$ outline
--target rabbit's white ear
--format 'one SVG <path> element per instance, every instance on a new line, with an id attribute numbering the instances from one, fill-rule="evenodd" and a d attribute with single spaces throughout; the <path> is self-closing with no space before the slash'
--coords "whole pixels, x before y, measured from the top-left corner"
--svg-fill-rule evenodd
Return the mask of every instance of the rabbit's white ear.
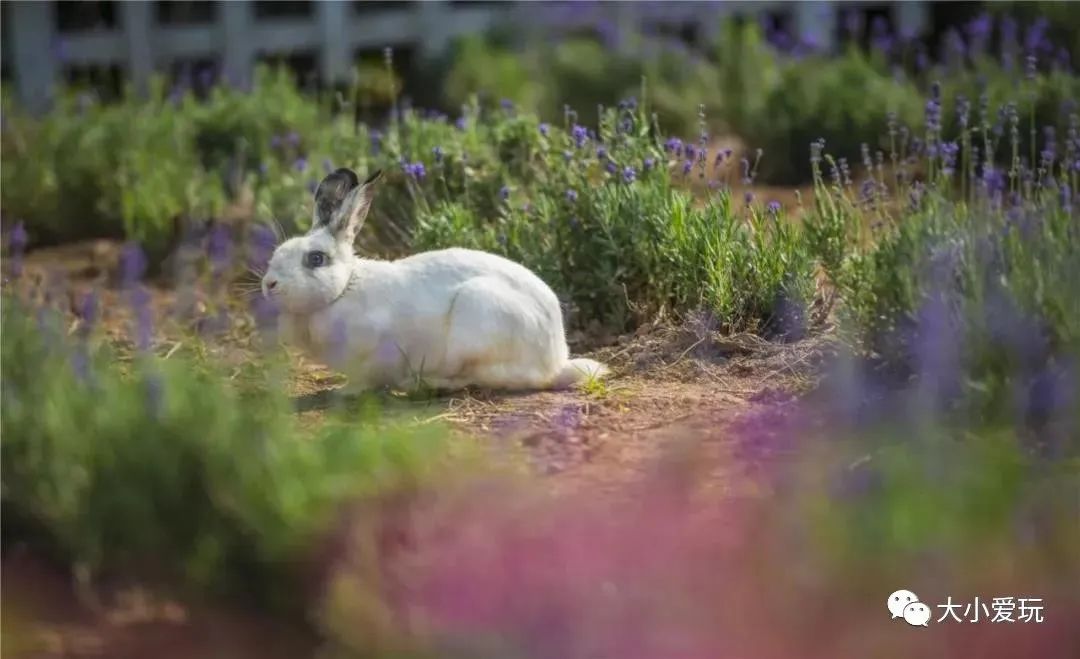
<path id="1" fill-rule="evenodd" d="M 341 168 L 327 176 L 317 189 L 313 222 L 313 228 L 325 228 L 340 242 L 352 244 L 368 213 L 374 196 L 375 183 L 381 178 L 381 170 L 378 170 L 362 183 L 358 183 L 358 176 L 349 169 Z"/>

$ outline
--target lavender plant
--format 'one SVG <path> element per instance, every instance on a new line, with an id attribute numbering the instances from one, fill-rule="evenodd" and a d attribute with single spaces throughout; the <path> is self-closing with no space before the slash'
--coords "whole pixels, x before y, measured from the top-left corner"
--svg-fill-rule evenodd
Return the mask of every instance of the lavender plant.
<path id="1" fill-rule="evenodd" d="M 133 367 L 125 369 L 95 328 L 95 298 L 85 298 L 79 335 L 69 342 L 56 312 L 45 312 L 38 321 L 22 301 L 6 293 L 3 305 L 2 445 L 5 463 L 3 503 L 7 529 L 98 577 L 119 569 L 140 569 L 219 593 L 258 592 L 262 606 L 303 614 L 302 566 L 312 541 L 332 526 L 337 505 L 358 496 L 381 496 L 421 482 L 444 448 L 442 429 L 393 429 L 367 413 L 346 423 L 334 418 L 315 430 L 295 424 L 281 384 L 268 379 L 275 371 L 264 364 L 237 377 L 210 361 L 191 356 L 162 359 L 147 351 Z"/>

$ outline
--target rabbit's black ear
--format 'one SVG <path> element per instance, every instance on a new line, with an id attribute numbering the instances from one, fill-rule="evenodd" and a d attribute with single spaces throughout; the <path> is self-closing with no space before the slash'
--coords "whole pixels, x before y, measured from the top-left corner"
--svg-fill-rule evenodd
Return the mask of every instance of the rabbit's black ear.
<path id="1" fill-rule="evenodd" d="M 316 190 L 312 225 L 312 229 L 325 227 L 335 230 L 332 225 L 339 210 L 352 191 L 360 185 L 357 174 L 348 168 L 340 168 L 325 177 Z"/>
<path id="2" fill-rule="evenodd" d="M 328 229 L 333 233 L 338 241 L 351 245 L 354 241 L 367 216 L 373 201 L 378 182 L 382 174 L 381 170 L 377 170 L 361 184 L 353 188 L 335 213 Z"/>
<path id="3" fill-rule="evenodd" d="M 366 186 L 376 183 L 381 179 L 382 175 L 382 170 L 380 169 L 374 171 L 362 184 Z"/>

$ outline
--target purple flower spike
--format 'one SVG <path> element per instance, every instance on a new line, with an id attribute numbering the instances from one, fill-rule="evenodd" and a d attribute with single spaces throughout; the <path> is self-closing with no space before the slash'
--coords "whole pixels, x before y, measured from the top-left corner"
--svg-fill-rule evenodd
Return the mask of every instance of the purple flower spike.
<path id="1" fill-rule="evenodd" d="M 25 249 L 28 243 L 28 235 L 26 231 L 24 222 L 20 221 L 15 224 L 12 230 L 9 240 L 9 244 L 13 253 L 21 254 Z"/>
<path id="2" fill-rule="evenodd" d="M 406 174 L 413 178 L 414 180 L 419 181 L 423 180 L 426 175 L 426 168 L 422 162 L 415 162 L 417 163 L 406 164 L 405 167 Z"/>
<path id="3" fill-rule="evenodd" d="M 294 163 L 294 167 L 297 172 L 304 172 L 307 168 L 307 159 L 303 157 L 299 157 Z"/>
<path id="4" fill-rule="evenodd" d="M 775 201 L 770 201 L 767 205 L 767 212 L 775 218 L 781 210 L 781 206 L 780 202 L 773 200 Z"/>
<path id="5" fill-rule="evenodd" d="M 869 178 L 864 180 L 861 186 L 860 192 L 861 198 L 865 203 L 873 200 L 875 195 L 875 183 L 873 179 Z"/>
<path id="6" fill-rule="evenodd" d="M 72 361 L 72 368 L 75 374 L 77 380 L 81 383 L 85 383 L 89 382 L 91 378 L 90 361 L 88 349 L 85 343 L 76 345 L 71 357 Z"/>
<path id="7" fill-rule="evenodd" d="M 79 315 L 82 321 L 79 333 L 82 337 L 88 336 L 91 332 L 97 320 L 98 314 L 98 302 L 97 295 L 93 290 L 84 295 L 79 306 Z"/>
<path id="8" fill-rule="evenodd" d="M 693 162 L 690 160 L 686 160 L 683 164 L 682 168 L 682 172 L 684 176 L 689 174 L 693 167 Z"/>
<path id="9" fill-rule="evenodd" d="M 914 337 L 914 355 L 919 375 L 919 386 L 928 401 L 938 401 L 954 393 L 957 386 L 956 377 L 962 370 L 957 362 L 958 356 L 957 352 L 958 338 L 956 325 L 945 294 L 938 293 L 926 300 L 918 311 L 918 321 Z M 932 267 L 940 268 L 943 281 L 948 281 L 953 275 L 956 255 L 951 249 L 945 248 L 934 255 Z"/>
<path id="10" fill-rule="evenodd" d="M 574 125 L 572 129 L 572 134 L 576 147 L 581 148 L 584 144 L 588 136 L 586 128 L 579 125 Z"/>
<path id="11" fill-rule="evenodd" d="M 146 351 L 151 347 L 153 334 L 152 313 L 150 305 L 150 294 L 144 286 L 138 286 L 131 290 L 130 302 L 135 318 L 135 341 L 137 348 L 141 351 Z"/>
<path id="12" fill-rule="evenodd" d="M 232 243 L 228 228 L 222 224 L 216 224 L 211 231 L 209 236 L 207 250 L 210 259 L 215 273 L 219 274 L 227 268 L 230 260 Z"/>
<path id="13" fill-rule="evenodd" d="M 505 201 L 509 198 L 510 194 L 510 189 L 506 186 L 502 186 L 499 192 L 500 199 Z"/>
<path id="14" fill-rule="evenodd" d="M 252 310 L 257 326 L 262 333 L 270 333 L 275 332 L 278 318 L 279 308 L 273 299 L 258 295 L 252 300 Z"/>
<path id="15" fill-rule="evenodd" d="M 744 195 L 744 200 L 747 205 L 749 205 L 753 200 L 753 193 L 750 191 L 746 191 Z"/>
<path id="16" fill-rule="evenodd" d="M 956 157 L 959 152 L 959 145 L 955 142 L 949 142 L 941 145 L 941 149 L 943 164 L 943 173 L 948 176 L 952 175 L 955 168 Z"/>
<path id="17" fill-rule="evenodd" d="M 262 272 L 267 265 L 277 244 L 277 238 L 273 231 L 267 225 L 255 225 L 252 230 L 250 239 L 249 260 L 248 265 L 258 272 Z"/>
<path id="18" fill-rule="evenodd" d="M 467 127 L 467 121 L 466 117 L 462 116 L 455 121 L 455 127 L 461 131 L 465 131 Z"/>
<path id="19" fill-rule="evenodd" d="M 147 266 L 147 261 L 144 253 L 137 243 L 129 242 L 122 250 L 120 259 L 121 277 L 121 281 L 125 287 L 129 287 L 133 285 L 141 279 L 145 273 Z"/>
<path id="20" fill-rule="evenodd" d="M 607 151 L 603 146 L 599 146 L 596 151 L 596 155 L 598 160 L 605 160 L 607 157 Z"/>
<path id="21" fill-rule="evenodd" d="M 636 176 L 636 172 L 633 167 L 628 166 L 623 169 L 623 178 L 626 183 L 631 183 L 635 180 Z"/>
<path id="22" fill-rule="evenodd" d="M 1049 26 L 1049 21 L 1042 15 L 1030 26 L 1024 40 L 1024 45 L 1025 49 L 1032 52 L 1042 49 L 1047 45 L 1046 40 L 1046 31 Z"/>
<path id="23" fill-rule="evenodd" d="M 572 189 L 568 189 L 566 192 L 566 199 L 572 203 L 577 201 L 578 197 L 578 193 Z"/>
<path id="24" fill-rule="evenodd" d="M 549 128 L 550 130 L 549 124 L 545 123 L 540 123 L 538 129 L 540 134 L 546 138 L 549 134 Z"/>
<path id="25" fill-rule="evenodd" d="M 19 221 L 13 228 L 9 240 L 9 244 L 12 257 L 12 264 L 11 269 L 13 277 L 19 277 L 22 273 L 22 261 L 25 248 L 28 243 L 28 236 L 23 222 Z"/>
<path id="26" fill-rule="evenodd" d="M 932 98 L 928 100 L 925 106 L 925 122 L 928 131 L 934 133 L 940 132 L 941 126 L 941 106 L 939 101 Z"/>
<path id="27" fill-rule="evenodd" d="M 655 159 L 651 157 L 644 158 L 643 167 L 643 171 L 651 171 L 655 166 Z"/>
<path id="28" fill-rule="evenodd" d="M 973 50 L 976 46 L 980 49 L 989 39 L 993 30 L 993 21 L 988 13 L 982 12 L 968 23 L 965 29 L 973 45 Z"/>

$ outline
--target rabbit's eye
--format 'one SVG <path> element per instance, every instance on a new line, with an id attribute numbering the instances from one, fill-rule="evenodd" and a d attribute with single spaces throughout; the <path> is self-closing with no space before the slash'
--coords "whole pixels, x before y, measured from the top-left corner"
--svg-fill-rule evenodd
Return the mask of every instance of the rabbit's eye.
<path id="1" fill-rule="evenodd" d="M 304 265 L 309 268 L 317 268 L 326 264 L 329 260 L 326 253 L 319 251 L 313 251 L 305 254 L 304 257 Z"/>

